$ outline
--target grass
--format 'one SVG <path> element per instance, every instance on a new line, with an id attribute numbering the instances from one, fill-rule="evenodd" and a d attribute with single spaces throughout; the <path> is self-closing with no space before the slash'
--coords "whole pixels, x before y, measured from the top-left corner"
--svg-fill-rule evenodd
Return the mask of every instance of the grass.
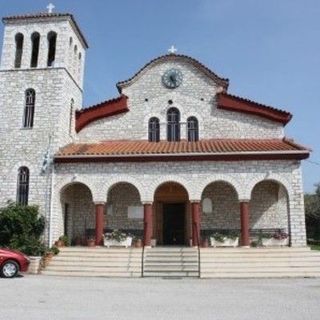
<path id="1" fill-rule="evenodd" d="M 320 250 L 320 245 L 310 245 L 310 248 L 313 250 Z"/>

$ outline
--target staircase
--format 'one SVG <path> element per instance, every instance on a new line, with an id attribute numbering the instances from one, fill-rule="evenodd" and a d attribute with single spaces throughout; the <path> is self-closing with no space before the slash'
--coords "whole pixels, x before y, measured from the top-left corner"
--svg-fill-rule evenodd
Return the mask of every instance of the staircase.
<path id="1" fill-rule="evenodd" d="M 201 271 L 200 278 L 246 278 L 305 277 L 320 277 L 320 251 L 313 251 L 308 248 L 291 248 L 288 247 L 284 248 L 200 248 L 201 263 L 200 268 Z"/>
<path id="2" fill-rule="evenodd" d="M 60 248 L 60 253 L 56 256 L 54 256 L 49 264 L 42 272 L 41 274 L 59 276 L 74 276 L 97 277 L 141 277 L 142 271 L 142 248 L 112 248 L 96 247 L 92 248 L 86 247 L 66 247 L 64 248 Z"/>
<path id="3" fill-rule="evenodd" d="M 184 247 L 156 247 L 154 248 L 145 248 L 144 252 L 143 263 L 143 277 L 161 277 L 165 278 L 176 277 L 199 277 L 199 264 L 198 249 L 194 248 Z"/>

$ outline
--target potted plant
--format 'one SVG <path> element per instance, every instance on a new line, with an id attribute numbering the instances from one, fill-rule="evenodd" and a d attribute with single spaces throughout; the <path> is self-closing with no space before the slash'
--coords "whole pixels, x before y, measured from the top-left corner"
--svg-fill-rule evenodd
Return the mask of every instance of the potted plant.
<path id="1" fill-rule="evenodd" d="M 55 242 L 55 246 L 60 247 L 68 246 L 68 237 L 65 235 L 61 235 L 63 236 L 60 236 L 58 240 Z"/>
<path id="2" fill-rule="evenodd" d="M 135 238 L 134 246 L 137 248 L 141 248 L 142 246 L 142 242 L 141 238 Z"/>
<path id="3" fill-rule="evenodd" d="M 209 242 L 207 237 L 205 237 L 202 241 L 202 247 L 204 248 L 208 248 L 209 246 Z"/>
<path id="4" fill-rule="evenodd" d="M 265 246 L 287 246 L 289 242 L 289 237 L 287 233 L 281 230 L 277 230 L 275 233 L 270 236 L 270 234 L 268 237 L 264 237 L 264 239 L 262 239 L 262 244 Z"/>
<path id="5" fill-rule="evenodd" d="M 104 246 L 110 247 L 111 246 L 123 246 L 127 248 L 131 246 L 132 242 L 132 236 L 125 233 L 117 229 L 116 229 L 109 233 L 105 233 L 103 237 L 104 241 Z"/>
<path id="6" fill-rule="evenodd" d="M 95 245 L 95 237 L 91 236 L 90 235 L 87 239 L 87 246 L 90 247 L 94 247 Z"/>
<path id="7" fill-rule="evenodd" d="M 43 259 L 44 267 L 46 267 L 49 263 L 54 255 L 56 255 L 61 251 L 55 246 L 50 247 L 52 248 L 47 249 L 46 253 L 45 254 Z"/>
<path id="8" fill-rule="evenodd" d="M 234 247 L 238 246 L 239 241 L 239 237 L 237 233 L 235 232 L 229 231 L 227 232 L 217 232 L 210 236 L 210 245 L 214 247 Z"/>

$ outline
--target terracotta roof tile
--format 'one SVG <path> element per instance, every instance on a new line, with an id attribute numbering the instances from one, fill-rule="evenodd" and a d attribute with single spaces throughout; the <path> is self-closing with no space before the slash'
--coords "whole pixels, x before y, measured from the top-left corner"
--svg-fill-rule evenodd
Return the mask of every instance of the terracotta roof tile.
<path id="1" fill-rule="evenodd" d="M 254 114 L 274 121 L 279 122 L 285 125 L 291 120 L 292 116 L 289 112 L 259 103 L 248 99 L 222 92 L 217 94 L 217 104 L 218 108 L 222 109 L 250 114 Z"/>
<path id="2" fill-rule="evenodd" d="M 153 155 L 186 155 L 209 154 L 244 153 L 255 153 L 294 152 L 300 153 L 302 152 L 309 153 L 308 149 L 295 143 L 285 139 L 209 139 L 195 142 L 182 141 L 178 142 L 169 142 L 165 141 L 155 142 L 149 142 L 144 140 L 134 141 L 127 140 L 107 141 L 96 143 L 88 143 L 70 144 L 60 149 L 55 157 L 66 157 L 81 156 L 85 157 L 92 156 L 122 156 Z"/>

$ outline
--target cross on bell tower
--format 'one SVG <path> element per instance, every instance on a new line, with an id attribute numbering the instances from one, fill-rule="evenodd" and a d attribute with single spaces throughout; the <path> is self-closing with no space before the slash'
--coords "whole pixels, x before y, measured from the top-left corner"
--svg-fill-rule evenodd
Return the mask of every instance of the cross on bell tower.
<path id="1" fill-rule="evenodd" d="M 48 9 L 48 13 L 50 14 L 54 11 L 52 10 L 56 7 L 51 3 L 50 2 L 46 8 Z"/>

